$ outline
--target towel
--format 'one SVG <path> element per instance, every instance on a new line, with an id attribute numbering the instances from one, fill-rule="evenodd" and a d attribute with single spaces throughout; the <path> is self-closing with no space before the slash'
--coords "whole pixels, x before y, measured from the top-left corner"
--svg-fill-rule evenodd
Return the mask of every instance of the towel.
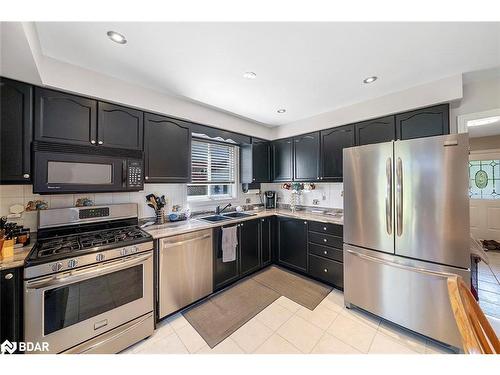
<path id="1" fill-rule="evenodd" d="M 222 262 L 231 262 L 236 260 L 236 248 L 238 244 L 237 231 L 237 225 L 229 227 L 222 228 Z"/>

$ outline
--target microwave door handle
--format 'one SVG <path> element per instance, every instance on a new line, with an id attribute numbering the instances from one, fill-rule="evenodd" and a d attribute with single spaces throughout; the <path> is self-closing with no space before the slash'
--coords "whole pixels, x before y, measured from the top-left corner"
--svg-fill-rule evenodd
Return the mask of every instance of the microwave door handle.
<path id="1" fill-rule="evenodd" d="M 148 254 L 135 256 L 126 260 L 122 259 L 112 262 L 109 264 L 95 269 L 76 271 L 70 271 L 67 276 L 61 277 L 57 275 L 27 282 L 25 287 L 28 289 L 42 289 L 51 286 L 67 285 L 68 284 L 92 278 L 98 276 L 110 273 L 114 271 L 124 269 L 144 262 L 153 256 L 149 252 Z"/>
<path id="2" fill-rule="evenodd" d="M 128 179 L 127 172 L 127 160 L 123 160 L 122 163 L 122 187 L 125 188 L 127 187 L 127 177 Z"/>

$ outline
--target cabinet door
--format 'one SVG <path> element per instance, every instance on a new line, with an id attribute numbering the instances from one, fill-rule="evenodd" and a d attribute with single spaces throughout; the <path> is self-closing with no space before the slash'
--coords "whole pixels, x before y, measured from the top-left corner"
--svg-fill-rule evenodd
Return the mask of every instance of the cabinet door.
<path id="1" fill-rule="evenodd" d="M 355 144 L 355 134 L 353 124 L 339 127 L 322 131 L 321 132 L 321 174 L 320 179 L 323 181 L 341 182 L 343 178 L 343 149 L 354 146 Z"/>
<path id="2" fill-rule="evenodd" d="M 269 217 L 260 219 L 261 223 L 261 236 L 260 240 L 261 248 L 261 266 L 266 266 L 272 262 L 272 257 L 273 235 L 273 222 L 272 217 Z"/>
<path id="3" fill-rule="evenodd" d="M 356 141 L 356 145 L 364 145 L 369 144 L 386 142 L 391 141 L 395 139 L 395 116 L 391 115 L 386 117 L 370 120 L 355 124 Z"/>
<path id="4" fill-rule="evenodd" d="M 239 240 L 240 262 L 240 276 L 244 276 L 260 268 L 259 243 L 259 220 L 249 220 L 239 224 Z"/>
<path id="5" fill-rule="evenodd" d="M 293 177 L 292 173 L 293 149 L 292 139 L 284 139 L 272 143 L 273 175 L 273 181 L 291 181 Z"/>
<path id="6" fill-rule="evenodd" d="M 449 134 L 449 104 L 443 104 L 396 115 L 396 124 L 397 138 L 402 140 L 425 137 L 435 136 Z"/>
<path id="7" fill-rule="evenodd" d="M 32 137 L 32 86 L 27 84 L 2 78 L 0 80 L 0 183 L 30 183 L 31 179 L 30 173 L 30 148 Z"/>
<path id="8" fill-rule="evenodd" d="M 220 227 L 213 230 L 213 237 L 214 261 L 213 276 L 214 280 L 213 282 L 214 290 L 220 289 L 239 279 L 239 251 L 236 251 L 236 260 L 229 262 L 222 262 L 222 228 Z"/>
<path id="9" fill-rule="evenodd" d="M 254 142 L 252 140 L 252 158 L 253 182 L 261 182 L 261 183 L 270 181 L 270 151 L 269 142 L 258 141 Z"/>
<path id="10" fill-rule="evenodd" d="M 94 100 L 42 88 L 35 88 L 35 121 L 34 125 L 35 139 L 41 141 L 50 141 L 62 143 L 85 145 L 97 144 L 96 135 L 97 111 L 97 102 Z"/>
<path id="11" fill-rule="evenodd" d="M 143 150 L 143 112 L 141 111 L 112 104 L 108 103 L 98 102 L 98 129 L 97 134 L 98 144 L 108 147 L 137 150 Z"/>
<path id="12" fill-rule="evenodd" d="M 295 137 L 293 138 L 294 150 L 294 180 L 299 181 L 316 181 L 320 179 L 320 141 L 319 132 L 315 132 Z"/>
<path id="13" fill-rule="evenodd" d="M 146 113 L 145 116 L 144 147 L 145 153 L 145 182 L 154 183 L 181 183 L 189 182 L 191 177 L 191 133 L 188 124 L 182 121 L 172 119 L 154 114 Z"/>
<path id="14" fill-rule="evenodd" d="M 0 271 L 0 342 L 7 340 L 14 342 L 23 341 L 23 333 L 22 329 L 23 325 L 23 306 L 22 302 L 23 298 L 22 268 L 16 268 Z"/>
<path id="15" fill-rule="evenodd" d="M 305 272 L 307 269 L 307 222 L 302 220 L 287 218 L 278 218 L 279 243 L 278 258 L 279 263 L 292 268 Z"/>

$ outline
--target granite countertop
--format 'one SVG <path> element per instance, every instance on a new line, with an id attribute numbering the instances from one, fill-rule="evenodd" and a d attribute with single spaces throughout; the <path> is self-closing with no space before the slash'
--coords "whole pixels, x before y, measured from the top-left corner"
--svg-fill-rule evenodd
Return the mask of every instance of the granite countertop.
<path id="1" fill-rule="evenodd" d="M 275 215 L 285 217 L 289 217 L 306 220 L 343 225 L 343 221 L 342 216 L 336 216 L 325 214 L 314 213 L 307 211 L 297 211 L 293 212 L 287 209 L 281 209 L 262 210 L 264 209 L 248 211 L 245 212 L 253 214 L 247 217 L 234 219 L 211 223 L 203 221 L 198 218 L 194 218 L 184 221 L 149 226 L 143 229 L 152 235 L 155 239 L 177 235 L 205 229 L 213 228 L 233 223 L 251 220 Z M 207 214 L 203 216 L 210 216 L 214 214 Z"/>
<path id="2" fill-rule="evenodd" d="M 30 241 L 30 245 L 23 247 L 14 249 L 14 255 L 11 257 L 0 257 L 0 271 L 8 269 L 20 267 L 24 266 L 24 262 L 29 253 L 34 245 L 36 241 L 33 234 Z"/>

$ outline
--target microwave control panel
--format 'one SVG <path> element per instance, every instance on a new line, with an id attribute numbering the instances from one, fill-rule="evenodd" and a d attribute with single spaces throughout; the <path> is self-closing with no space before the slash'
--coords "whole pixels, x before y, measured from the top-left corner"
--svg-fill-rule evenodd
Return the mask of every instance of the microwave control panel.
<path id="1" fill-rule="evenodd" d="M 127 184 L 128 188 L 143 188 L 143 165 L 141 161 L 133 161 L 129 160 L 127 167 Z"/>

